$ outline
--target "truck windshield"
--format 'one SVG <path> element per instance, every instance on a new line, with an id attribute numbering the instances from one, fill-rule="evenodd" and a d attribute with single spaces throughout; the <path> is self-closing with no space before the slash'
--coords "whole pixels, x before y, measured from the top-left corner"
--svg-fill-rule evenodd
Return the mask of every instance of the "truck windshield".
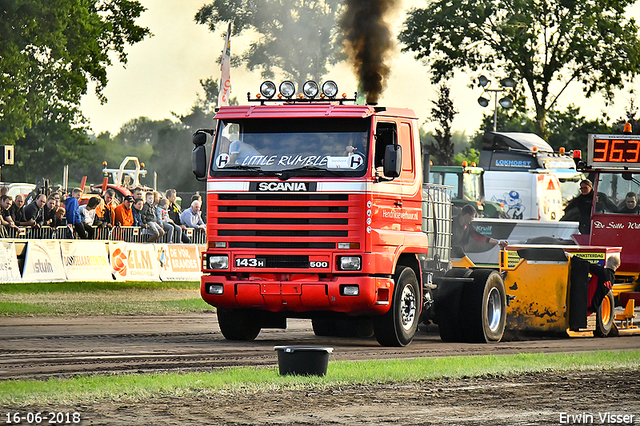
<path id="1" fill-rule="evenodd" d="M 640 213 L 640 208 L 637 202 L 638 194 L 640 191 L 640 174 L 624 173 L 600 173 L 599 179 L 597 183 L 597 197 L 596 212 L 601 213 Z M 626 202 L 631 200 L 635 200 L 635 204 Z"/>
<path id="2" fill-rule="evenodd" d="M 361 176 L 365 173 L 368 161 L 370 119 L 336 118 L 327 119 L 319 118 L 283 118 L 255 119 L 220 120 L 216 135 L 214 151 L 211 163 L 211 176 L 250 176 L 258 174 L 285 173 L 289 176 L 325 175 L 330 176 Z"/>

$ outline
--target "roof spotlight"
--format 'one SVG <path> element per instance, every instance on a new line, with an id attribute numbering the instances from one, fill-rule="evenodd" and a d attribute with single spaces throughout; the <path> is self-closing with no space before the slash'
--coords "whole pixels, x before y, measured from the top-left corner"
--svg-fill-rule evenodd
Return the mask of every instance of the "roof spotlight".
<path id="1" fill-rule="evenodd" d="M 279 87 L 279 92 L 286 98 L 291 98 L 295 93 L 295 86 L 293 82 L 287 80 L 282 82 Z"/>
<path id="2" fill-rule="evenodd" d="M 302 91 L 307 98 L 313 99 L 314 98 L 318 95 L 319 89 L 318 84 L 314 81 L 305 81 Z"/>
<path id="3" fill-rule="evenodd" d="M 480 96 L 477 101 L 479 102 L 477 103 L 483 107 L 487 107 L 489 104 L 489 99 L 486 98 L 482 96 Z"/>
<path id="4" fill-rule="evenodd" d="M 270 99 L 274 96 L 276 92 L 276 88 L 275 84 L 271 81 L 266 81 L 262 83 L 260 87 L 260 91 L 261 95 L 268 99 Z"/>
<path id="5" fill-rule="evenodd" d="M 481 75 L 478 80 L 478 82 L 481 87 L 485 87 L 490 84 L 491 81 L 485 76 L 483 75 Z"/>
<path id="6" fill-rule="evenodd" d="M 326 97 L 330 98 L 334 98 L 337 96 L 338 92 L 338 88 L 337 84 L 333 81 L 331 80 L 327 80 L 329 81 L 324 82 L 322 86 L 322 92 Z"/>

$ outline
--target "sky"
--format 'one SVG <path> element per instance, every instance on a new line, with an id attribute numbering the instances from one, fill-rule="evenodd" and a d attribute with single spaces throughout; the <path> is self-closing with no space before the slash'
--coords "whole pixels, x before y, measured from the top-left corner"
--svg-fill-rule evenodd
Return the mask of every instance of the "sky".
<path id="1" fill-rule="evenodd" d="M 194 16 L 201 6 L 210 2 L 203 0 L 139 0 L 147 8 L 136 23 L 150 28 L 154 36 L 127 48 L 128 62 L 124 67 L 114 56 L 114 65 L 107 69 L 109 82 L 104 92 L 109 102 L 101 105 L 94 93 L 94 87 L 90 87 L 87 95 L 83 97 L 81 106 L 93 132 L 99 134 L 108 131 L 116 135 L 122 125 L 132 119 L 144 116 L 154 120 L 173 119 L 172 112 L 179 115 L 188 114 L 198 95 L 203 95 L 200 80 L 212 77 L 220 79 L 220 66 L 216 62 L 223 48 L 222 32 L 227 30 L 222 24 L 216 33 L 209 32 L 207 26 L 194 23 Z M 427 121 L 434 100 L 438 97 L 436 88 L 430 84 L 428 69 L 410 53 L 401 53 L 399 43 L 390 57 L 391 74 L 378 105 L 412 108 L 420 119 L 421 125 Z M 483 93 L 478 89 L 470 89 L 468 85 L 477 75 L 456 74 L 455 78 L 447 82 L 451 89 L 451 97 L 458 112 L 452 124 L 453 129 L 471 135 L 479 128 L 483 113 L 493 114 L 493 97 L 488 108 L 479 107 L 476 99 Z M 612 118 L 622 117 L 631 97 L 627 91 L 619 92 L 613 106 L 606 107 L 601 96 L 585 99 L 579 86 L 575 84 L 560 97 L 559 106 L 564 109 L 570 103 L 580 106 L 582 115 L 593 120 L 605 112 Z M 231 68 L 232 97 L 237 97 L 241 104 L 246 103 L 247 92 L 256 93 L 262 80 L 258 72 L 251 73 L 242 68 Z M 333 68 L 325 78 L 335 80 L 341 90 L 350 96 L 357 90 L 357 80 L 350 66 L 345 63 Z M 387 18 L 397 36 L 407 12 L 411 6 L 424 7 L 425 0 L 398 0 L 398 9 Z M 231 52 L 237 54 L 249 47 L 250 36 L 232 38 Z M 627 12 L 640 22 L 640 2 Z M 497 81 L 504 76 L 487 74 L 488 77 Z M 433 129 L 433 123 L 426 123 L 425 129 Z"/>

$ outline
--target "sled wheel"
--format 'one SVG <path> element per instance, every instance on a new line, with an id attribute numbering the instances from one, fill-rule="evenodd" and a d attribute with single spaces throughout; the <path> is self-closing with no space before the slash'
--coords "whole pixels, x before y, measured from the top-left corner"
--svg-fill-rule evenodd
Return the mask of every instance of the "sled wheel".
<path id="1" fill-rule="evenodd" d="M 613 325 L 614 311 L 614 298 L 611 289 L 604 298 L 600 306 L 596 312 L 596 327 L 594 331 L 594 335 L 598 337 L 607 337 L 610 333 Z"/>
<path id="2" fill-rule="evenodd" d="M 406 346 L 412 341 L 417 329 L 419 320 L 420 296 L 418 283 L 414 272 L 410 267 L 398 266 L 394 279 L 394 290 L 390 308 L 386 314 L 374 318 L 373 324 L 376 339 L 383 346 Z"/>
<path id="3" fill-rule="evenodd" d="M 464 341 L 478 343 L 499 342 L 504 334 L 506 319 L 506 294 L 503 280 L 497 271 L 487 269 L 478 269 L 473 271 L 470 277 L 474 278 L 473 282 L 465 284 L 461 307 L 464 314 L 464 326 L 462 330 Z"/>
<path id="4" fill-rule="evenodd" d="M 260 333 L 261 327 L 251 315 L 250 311 L 240 310 L 228 310 L 221 308 L 217 308 L 217 316 L 220 329 L 223 335 L 227 340 L 250 341 L 254 340 L 258 335 Z"/>

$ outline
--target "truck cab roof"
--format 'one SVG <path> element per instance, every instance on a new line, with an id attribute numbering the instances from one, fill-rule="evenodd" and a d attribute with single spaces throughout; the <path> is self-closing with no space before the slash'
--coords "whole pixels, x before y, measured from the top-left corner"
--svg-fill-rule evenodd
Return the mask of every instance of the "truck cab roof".
<path id="1" fill-rule="evenodd" d="M 288 118 L 366 118 L 374 115 L 417 119 L 416 114 L 412 110 L 404 108 L 391 108 L 368 105 L 343 105 L 335 103 L 326 102 L 297 102 L 295 103 L 271 104 L 262 105 L 258 104 L 250 105 L 228 106 L 221 107 L 217 112 L 215 118 L 220 120 L 246 118 L 283 118 L 284 115 Z"/>

